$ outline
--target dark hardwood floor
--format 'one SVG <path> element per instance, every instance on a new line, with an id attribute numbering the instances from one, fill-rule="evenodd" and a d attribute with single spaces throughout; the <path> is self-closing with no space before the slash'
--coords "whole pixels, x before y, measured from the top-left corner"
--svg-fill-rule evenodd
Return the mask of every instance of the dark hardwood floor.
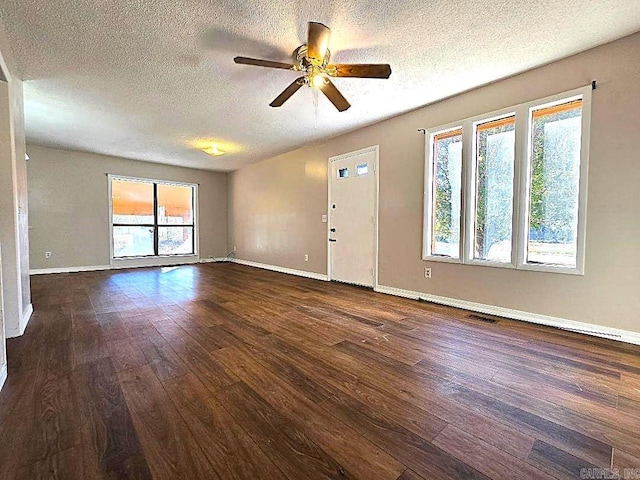
<path id="1" fill-rule="evenodd" d="M 584 475 L 610 469 L 640 468 L 640 347 L 504 319 L 492 324 L 459 310 L 374 293 L 361 288 L 300 278 L 232 264 L 206 265 L 38 276 L 32 278 L 35 313 L 24 336 L 8 342 L 9 377 L 0 395 L 0 479 L 145 479 L 362 479 L 366 480 L 467 479 L 606 478 Z"/>

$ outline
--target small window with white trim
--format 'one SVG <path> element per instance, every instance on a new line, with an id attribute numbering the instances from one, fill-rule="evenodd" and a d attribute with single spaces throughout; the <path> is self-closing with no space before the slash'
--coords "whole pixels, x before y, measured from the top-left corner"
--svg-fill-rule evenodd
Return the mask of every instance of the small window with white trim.
<path id="1" fill-rule="evenodd" d="M 338 169 L 338 178 L 348 178 L 349 174 L 348 168 L 346 167 L 344 168 L 342 168 Z"/>
<path id="2" fill-rule="evenodd" d="M 359 176 L 367 175 L 368 173 L 368 165 L 367 163 L 363 163 L 356 166 L 356 175 Z"/>

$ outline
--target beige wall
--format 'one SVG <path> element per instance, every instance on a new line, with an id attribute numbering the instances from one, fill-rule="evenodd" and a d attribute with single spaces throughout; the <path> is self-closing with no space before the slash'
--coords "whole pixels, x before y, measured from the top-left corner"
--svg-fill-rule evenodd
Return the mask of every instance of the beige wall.
<path id="1" fill-rule="evenodd" d="M 183 168 L 86 153 L 45 148 L 28 145 L 27 149 L 30 159 L 28 163 L 31 269 L 37 269 L 110 265 L 108 180 L 106 174 L 113 174 L 162 180 L 199 183 L 199 249 L 201 258 L 225 256 L 226 252 L 227 226 L 227 174 Z M 45 259 L 45 251 L 52 251 L 51 259 Z"/>
<path id="2" fill-rule="evenodd" d="M 327 205 L 326 165 L 329 157 L 379 144 L 380 154 L 379 284 L 388 286 L 640 332 L 640 259 L 637 246 L 640 242 L 640 96 L 637 91 L 640 84 L 640 33 L 629 37 L 360 130 L 243 168 L 229 175 L 229 247 L 237 246 L 238 258 L 291 268 L 326 273 L 326 225 L 320 222 Z M 424 137 L 416 129 L 432 127 L 587 85 L 593 79 L 598 79 L 598 88 L 593 95 L 591 135 L 585 276 L 578 276 L 421 261 L 424 155 Z M 433 278 L 427 281 L 422 274 L 425 266 L 433 268 Z M 303 261 L 304 252 L 310 255 L 309 264 Z"/>
<path id="3" fill-rule="evenodd" d="M 326 157 L 324 151 L 312 148 L 295 151 L 242 169 L 230 175 L 229 192 L 229 251 L 236 245 L 238 258 L 279 266 L 321 273 L 326 273 L 326 224 L 321 223 L 321 216 L 326 213 L 327 194 Z M 304 262 L 304 254 L 309 254 L 309 262 Z"/>

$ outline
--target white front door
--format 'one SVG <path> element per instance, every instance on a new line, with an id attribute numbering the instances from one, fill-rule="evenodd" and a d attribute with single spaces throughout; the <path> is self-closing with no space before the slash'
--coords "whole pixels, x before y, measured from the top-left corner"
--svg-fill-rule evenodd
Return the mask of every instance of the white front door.
<path id="1" fill-rule="evenodd" d="M 329 238 L 330 279 L 344 282 L 373 287 L 375 275 L 376 257 L 376 175 L 378 151 L 376 147 L 330 159 Z"/>

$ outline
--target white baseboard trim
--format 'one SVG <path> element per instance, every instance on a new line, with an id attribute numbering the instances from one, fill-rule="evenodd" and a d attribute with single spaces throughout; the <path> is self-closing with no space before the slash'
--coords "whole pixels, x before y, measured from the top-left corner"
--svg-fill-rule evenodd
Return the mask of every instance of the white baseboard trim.
<path id="1" fill-rule="evenodd" d="M 196 260 L 190 259 L 186 260 L 166 261 L 161 261 L 156 264 L 120 263 L 112 265 L 77 266 L 71 267 L 51 268 L 41 269 L 31 269 L 29 273 L 32 275 L 55 274 L 62 273 L 71 273 L 97 271 L 137 268 L 154 267 L 170 266 L 194 264 L 199 262 L 204 263 L 210 261 L 224 261 L 224 259 L 219 259 L 208 259 Z"/>
<path id="2" fill-rule="evenodd" d="M 28 323 L 34 311 L 32 302 L 30 303 L 24 312 L 20 322 L 20 335 L 23 335 L 26 329 Z"/>
<path id="3" fill-rule="evenodd" d="M 265 264 L 229 257 L 212 257 L 208 258 L 202 258 L 197 262 L 202 263 L 232 262 L 249 266 L 278 272 L 288 274 L 325 281 L 329 281 L 327 275 L 318 273 L 292 269 L 288 268 Z M 95 266 L 87 266 L 41 269 L 36 269 L 30 270 L 30 275 L 36 275 L 62 273 L 69 273 L 118 269 L 118 266 L 104 265 L 99 265 Z M 135 268 L 131 266 L 121 267 L 122 268 Z"/>
<path id="4" fill-rule="evenodd" d="M 226 262 L 231 261 L 231 259 L 226 257 L 210 257 L 208 258 L 204 258 L 200 259 L 199 263 L 211 263 Z"/>
<path id="5" fill-rule="evenodd" d="M 30 303 L 24 311 L 19 321 L 18 330 L 6 331 L 6 338 L 15 338 L 19 337 L 23 335 L 26 329 L 28 323 L 33 313 L 33 304 Z"/>
<path id="6" fill-rule="evenodd" d="M 96 266 L 85 266 L 65 267 L 57 268 L 35 269 L 30 270 L 30 275 L 54 274 L 61 273 L 71 273 L 91 271 L 95 271 L 108 270 L 112 269 L 111 265 L 98 265 Z"/>
<path id="7" fill-rule="evenodd" d="M 268 270 L 293 275 L 324 281 L 328 281 L 328 276 L 324 274 L 293 269 L 255 262 L 234 258 L 229 258 L 228 261 L 239 264 Z"/>
<path id="8" fill-rule="evenodd" d="M 632 344 L 640 345 L 640 333 L 607 327 L 561 318 L 473 302 L 381 285 L 377 285 L 373 290 L 382 293 L 417 300 L 422 300 L 475 312 L 538 324 L 598 337 L 606 338 Z M 328 275 L 293 269 L 229 257 L 200 258 L 199 263 L 231 262 L 262 269 L 324 281 L 329 281 Z M 29 270 L 31 275 L 107 270 L 112 269 L 111 265 L 100 265 L 96 266 L 87 266 Z M 33 306 L 30 304 L 25 311 L 20 323 L 20 335 L 22 335 L 33 312 Z"/>
<path id="9" fill-rule="evenodd" d="M 195 255 L 184 255 L 149 257 L 117 258 L 111 260 L 111 267 L 113 270 L 150 267 L 171 267 L 191 264 L 195 264 L 199 262 L 199 256 Z"/>
<path id="10" fill-rule="evenodd" d="M 377 292 L 413 299 L 417 299 L 480 313 L 549 326 L 578 333 L 610 339 L 633 344 L 640 345 L 640 333 L 607 327 L 566 319 L 512 309 L 445 297 L 380 285 L 374 287 Z"/>
<path id="11" fill-rule="evenodd" d="M 7 378 L 7 366 L 6 361 L 5 363 L 0 369 L 0 389 L 1 391 Z"/>

